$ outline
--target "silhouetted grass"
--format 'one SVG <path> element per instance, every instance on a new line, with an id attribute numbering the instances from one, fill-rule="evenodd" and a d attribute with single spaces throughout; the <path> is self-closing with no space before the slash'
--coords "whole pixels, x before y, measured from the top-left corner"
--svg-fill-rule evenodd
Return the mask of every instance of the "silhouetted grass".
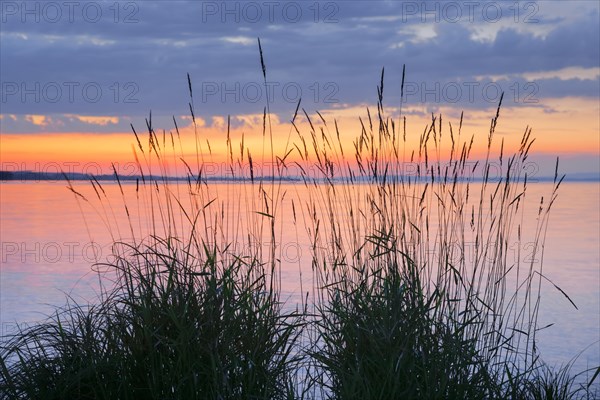
<path id="1" fill-rule="evenodd" d="M 336 121 L 314 121 L 299 103 L 291 123 L 298 136 L 280 156 L 274 155 L 269 104 L 264 109 L 262 163 L 269 162 L 270 171 L 257 172 L 251 149 L 233 144 L 227 129 L 226 146 L 232 176 L 241 181 L 217 185 L 209 182 L 203 168 L 213 155 L 195 119 L 191 78 L 187 81 L 196 152 L 187 160 L 175 117 L 173 131 L 157 133 L 148 117 L 146 139 L 134 129 L 139 179 L 135 186 L 135 201 L 128 200 L 134 185 L 124 185 L 114 170 L 121 201 L 116 203 L 97 179 L 89 180 L 96 198 L 87 198 L 68 182 L 79 201 L 94 207 L 110 228 L 115 242 L 111 261 L 97 265 L 102 289 L 97 303 L 87 306 L 71 301 L 43 323 L 28 327 L 4 339 L 0 349 L 0 398 L 61 399 L 266 399 L 291 398 L 376 399 L 554 399 L 593 398 L 594 391 L 577 386 L 568 366 L 555 372 L 542 362 L 535 343 L 544 264 L 532 261 L 541 258 L 549 213 L 562 179 L 556 174 L 550 196 L 540 200 L 533 240 L 522 233 L 528 179 L 522 168 L 533 142 L 528 128 L 514 154 L 505 154 L 504 142 L 495 147 L 494 134 L 500 113 L 500 105 L 490 125 L 485 159 L 477 161 L 471 154 L 474 138 L 462 135 L 462 115 L 457 127 L 443 125 L 441 116 L 434 116 L 411 150 L 404 115 L 392 120 L 384 110 L 382 72 L 376 116 L 368 115 L 353 143 L 354 154 L 347 156 Z M 313 286 L 299 306 L 282 303 L 280 234 L 291 225 L 292 215 L 282 215 L 286 192 L 283 182 L 289 164 L 299 167 L 307 196 L 292 202 L 294 226 L 298 218 L 306 228 L 312 249 Z M 511 260 L 512 246 L 534 241 L 531 261 Z M 186 181 L 168 181 L 178 167 L 186 171 Z M 501 167 L 502 179 L 490 179 L 491 164 Z M 266 62 L 259 42 L 261 67 L 266 86 Z M 297 128 L 301 119 L 309 126 L 307 134 Z M 123 226 L 117 216 L 121 209 L 126 220 Z"/>
<path id="2" fill-rule="evenodd" d="M 532 144 L 531 129 L 526 129 L 516 153 L 505 155 L 504 141 L 494 149 L 494 135 L 500 114 L 500 104 L 490 126 L 485 159 L 476 161 L 470 154 L 475 137 L 461 139 L 462 115 L 457 128 L 442 125 L 442 116 L 434 116 L 419 138 L 419 147 L 407 150 L 406 119 L 392 120 L 384 110 L 382 72 L 376 118 L 368 112 L 368 121 L 361 121 L 362 131 L 353 143 L 355 151 L 350 160 L 345 157 L 337 123 L 330 125 L 323 118 L 313 123 L 304 111 L 310 126 L 310 138 L 300 136 L 303 171 L 318 170 L 317 176 L 302 174 L 310 195 L 306 224 L 312 241 L 316 289 L 314 349 L 309 352 L 315 361 L 315 380 L 335 399 L 441 398 L 529 398 L 549 387 L 555 398 L 568 398 L 581 392 L 571 389 L 574 380 L 565 372 L 549 374 L 536 348 L 537 319 L 544 275 L 542 250 L 551 208 L 563 178 L 558 175 L 558 159 L 552 192 L 540 199 L 533 239 L 523 236 L 527 178 L 523 168 Z M 527 261 L 521 254 L 513 261 L 511 248 L 523 249 L 529 241 L 534 243 L 532 255 Z M 490 179 L 490 169 L 500 167 L 500 179 Z M 557 286 L 568 301 L 572 300 Z"/>
<path id="3" fill-rule="evenodd" d="M 287 398 L 295 357 L 291 352 L 297 333 L 296 326 L 298 315 L 283 314 L 276 294 L 268 289 L 266 277 L 256 259 L 241 257 L 228 265 L 217 261 L 215 248 L 206 247 L 204 254 L 195 255 L 177 240 L 156 239 L 150 244 L 124 245 L 124 252 L 109 267 L 118 269 L 119 277 L 116 287 L 106 294 L 102 302 L 89 308 L 73 305 L 61 310 L 46 323 L 26 329 L 16 335 L 3 347 L 16 363 L 5 364 L 2 383 L 2 398 L 126 399 L 131 398 L 163 399 L 174 398 Z"/>

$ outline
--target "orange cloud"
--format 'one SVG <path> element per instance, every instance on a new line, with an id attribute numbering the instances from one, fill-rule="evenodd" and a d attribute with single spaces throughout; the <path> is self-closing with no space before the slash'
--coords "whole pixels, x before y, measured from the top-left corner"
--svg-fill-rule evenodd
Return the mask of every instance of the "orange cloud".
<path id="1" fill-rule="evenodd" d="M 233 116 L 227 144 L 227 116 L 212 116 L 209 127 L 204 120 L 197 118 L 196 133 L 189 117 L 178 117 L 179 138 L 173 127 L 157 128 L 155 144 L 161 154 L 161 161 L 164 165 L 179 164 L 182 157 L 194 171 L 203 162 L 224 165 L 232 158 L 234 162 L 248 163 L 248 150 L 255 164 L 271 163 L 271 133 L 273 138 L 273 152 L 288 162 L 299 161 L 305 145 L 309 153 L 313 153 L 313 146 L 326 149 L 330 157 L 336 157 L 343 151 L 346 159 L 354 163 L 354 143 L 363 128 L 359 120 L 360 116 L 368 135 L 371 128 L 365 105 L 325 110 L 321 111 L 325 124 L 317 113 L 309 114 L 312 127 L 303 113 L 299 113 L 293 127 L 289 122 L 291 115 L 281 121 L 273 114 L 263 136 L 263 114 Z M 600 124 L 597 117 L 600 112 L 598 104 L 592 100 L 577 98 L 562 99 L 545 99 L 544 104 L 521 105 L 501 110 L 493 150 L 497 152 L 503 139 L 505 155 L 518 149 L 525 127 L 532 127 L 536 141 L 532 147 L 532 153 L 569 154 L 598 154 Z M 157 167 L 155 150 L 149 151 L 150 140 L 147 133 L 138 132 L 143 152 L 139 148 L 135 136 L 128 132 L 109 133 L 69 133 L 3 134 L 0 152 L 3 162 L 25 163 L 40 162 L 58 162 L 97 163 L 109 172 L 111 162 L 135 167 L 134 148 L 141 164 Z M 474 134 L 473 157 L 482 157 L 485 153 L 491 118 L 495 115 L 495 107 L 484 110 L 465 110 L 460 142 L 469 141 Z M 408 162 L 413 149 L 418 149 L 420 137 L 426 126 L 431 125 L 431 116 L 424 105 L 404 106 L 403 111 L 407 118 L 406 129 L 406 145 L 401 141 L 402 151 Z M 449 122 L 457 139 L 460 111 L 450 107 L 441 107 L 437 110 L 443 114 L 441 157 L 446 154 L 450 143 Z M 398 108 L 388 107 L 383 117 L 390 123 L 393 119 L 398 135 L 404 132 L 398 128 Z M 114 123 L 116 117 L 98 117 L 76 116 L 100 125 Z M 46 116 L 30 115 L 28 120 L 37 125 L 52 123 Z M 370 107 L 374 136 L 378 135 L 377 107 Z M 323 134 L 334 140 L 330 145 L 323 139 Z M 342 151 L 337 142 L 336 119 Z M 297 132 L 296 127 L 304 139 L 304 144 Z M 184 173 L 180 169 L 170 173 Z M 313 128 L 315 136 L 310 136 Z"/>
<path id="2" fill-rule="evenodd" d="M 51 123 L 51 118 L 44 115 L 25 115 L 25 120 L 28 121 L 37 126 L 44 126 L 42 127 L 48 126 L 49 123 Z"/>

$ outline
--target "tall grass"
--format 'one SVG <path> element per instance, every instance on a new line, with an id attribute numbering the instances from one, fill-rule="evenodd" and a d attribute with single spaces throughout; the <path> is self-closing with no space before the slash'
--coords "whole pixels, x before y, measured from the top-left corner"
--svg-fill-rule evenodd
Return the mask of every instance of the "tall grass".
<path id="1" fill-rule="evenodd" d="M 535 343 L 544 264 L 532 261 L 542 257 L 549 214 L 561 182 L 557 167 L 552 192 L 539 202 L 535 232 L 524 232 L 528 179 L 522 168 L 533 142 L 528 128 L 513 155 L 505 155 L 503 141 L 498 148 L 493 138 L 500 115 L 500 105 L 490 125 L 485 158 L 477 161 L 471 153 L 475 137 L 462 134 L 462 114 L 457 128 L 435 115 L 419 137 L 419 146 L 413 150 L 402 111 L 392 119 L 384 107 L 382 71 L 376 115 L 360 119 L 362 130 L 353 142 L 354 154 L 348 155 L 336 121 L 315 120 L 298 104 L 289 128 L 299 136 L 289 139 L 282 155 L 275 154 L 268 100 L 263 115 L 261 151 L 233 143 L 228 123 L 226 145 L 231 180 L 217 185 L 208 179 L 204 166 L 212 160 L 212 151 L 196 120 L 192 81 L 187 76 L 195 154 L 187 155 L 176 118 L 171 131 L 156 131 L 149 115 L 144 138 L 132 125 L 139 178 L 135 185 L 122 184 L 116 169 L 112 188 L 90 177 L 91 196 L 67 182 L 83 207 L 92 207 L 109 228 L 114 241 L 112 258 L 97 265 L 101 289 L 98 301 L 88 306 L 71 301 L 43 323 L 25 328 L 3 340 L 0 349 L 0 398 L 160 399 L 317 398 L 354 399 L 577 398 L 594 394 L 576 386 L 568 368 L 554 372 L 542 362 Z M 311 245 L 312 285 L 298 306 L 283 302 L 281 233 L 299 218 Z M 291 203 L 293 215 L 286 214 L 287 190 L 283 179 L 293 162 L 308 197 L 299 196 Z M 531 260 L 511 259 L 514 247 L 532 241 L 535 245 Z M 259 41 L 260 64 L 266 87 L 266 63 Z M 491 179 L 490 169 L 500 166 L 502 179 Z M 185 170 L 184 178 L 174 181 L 169 178 Z"/>
<path id="2" fill-rule="evenodd" d="M 109 266 L 118 269 L 119 276 L 118 285 L 98 304 L 89 309 L 75 305 L 64 309 L 47 323 L 24 330 L 6 345 L 19 358 L 12 366 L 5 365 L 3 376 L 3 398 L 133 399 L 242 398 L 287 398 L 294 360 L 291 351 L 295 333 L 294 326 L 289 322 L 294 316 L 281 314 L 276 295 L 266 289 L 265 276 L 257 275 L 253 270 L 261 268 L 256 259 L 239 258 L 236 262 L 225 264 L 217 260 L 215 248 L 206 248 L 203 256 L 197 256 L 175 239 L 167 240 L 155 239 L 151 245 L 124 245 L 123 253 Z"/>
<path id="3" fill-rule="evenodd" d="M 533 141 L 527 128 L 514 155 L 504 156 L 504 141 L 494 150 L 494 134 L 500 115 L 500 104 L 489 129 L 485 159 L 472 161 L 471 150 L 475 137 L 462 138 L 462 114 L 457 128 L 442 125 L 442 116 L 434 116 L 419 138 L 419 146 L 407 155 L 406 118 L 401 118 L 397 123 L 385 114 L 383 99 L 383 75 L 382 71 L 375 122 L 370 114 L 354 144 L 355 153 L 352 161 L 345 160 L 336 123 L 330 132 L 325 121 L 319 134 L 311 121 L 310 143 L 301 154 L 305 165 L 316 164 L 321 176 L 302 176 L 311 194 L 309 209 L 314 268 L 317 282 L 316 312 L 320 317 L 314 322 L 319 335 L 312 354 L 321 372 L 318 378 L 335 398 L 416 398 L 507 398 L 513 396 L 517 387 L 539 383 L 539 354 L 536 347 L 537 319 L 541 297 L 542 263 L 536 264 L 534 260 L 542 258 L 549 213 L 563 177 L 558 177 L 558 159 L 553 188 L 548 199 L 540 199 L 533 239 L 524 236 L 524 206 L 527 190 L 527 176 L 522 169 Z M 530 239 L 535 245 L 527 263 L 520 253 L 514 261 L 512 248 L 522 249 Z M 489 175 L 492 167 L 501 169 L 501 178 L 493 180 Z"/>
<path id="4" fill-rule="evenodd" d="M 192 158 L 186 157 L 177 121 L 173 117 L 174 129 L 170 132 L 154 130 L 151 114 L 147 120 L 145 138 L 132 126 L 135 143 L 134 156 L 139 177 L 135 185 L 124 185 L 115 167 L 115 185 L 106 185 L 91 177 L 91 196 L 67 180 L 68 186 L 85 210 L 94 210 L 107 226 L 114 241 L 111 258 L 94 266 L 99 274 L 101 288 L 97 304 L 87 307 L 72 302 L 42 324 L 23 329 L 4 342 L 1 349 L 0 398 L 136 399 L 141 398 L 170 399 L 236 399 L 240 398 L 271 399 L 294 397 L 295 372 L 300 356 L 295 346 L 303 323 L 302 310 L 286 309 L 280 297 L 280 265 L 276 251 L 276 216 L 281 195 L 278 181 L 254 175 L 251 151 L 242 145 L 235 160 L 228 129 L 227 142 L 233 179 L 248 179 L 247 183 L 211 184 L 204 170 L 205 163 L 213 159 L 209 143 L 203 143 L 194 112 L 192 84 L 188 75 L 191 119 L 195 138 L 195 153 Z M 250 161 L 249 175 L 234 176 L 233 165 Z M 172 181 L 173 172 L 186 170 L 185 179 Z M 269 128 L 269 118 L 265 112 L 264 128 Z"/>

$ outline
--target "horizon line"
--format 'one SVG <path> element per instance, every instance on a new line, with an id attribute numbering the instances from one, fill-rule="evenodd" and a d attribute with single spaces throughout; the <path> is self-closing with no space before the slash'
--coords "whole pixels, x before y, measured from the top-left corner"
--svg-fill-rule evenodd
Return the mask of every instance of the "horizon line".
<path id="1" fill-rule="evenodd" d="M 150 180 L 172 182 L 193 180 L 194 181 L 252 182 L 270 180 L 280 180 L 290 182 L 302 182 L 306 180 L 315 181 L 330 181 L 343 183 L 350 180 L 361 183 L 376 181 L 396 179 L 413 179 L 424 182 L 432 180 L 430 175 L 390 175 L 377 177 L 356 175 L 352 177 L 345 175 L 331 178 L 323 176 L 310 176 L 304 178 L 300 175 L 268 175 L 246 176 L 216 175 L 201 175 L 194 177 L 189 175 L 181 176 L 141 175 L 90 174 L 75 172 L 62 173 L 58 172 L 43 172 L 27 170 L 9 171 L 0 170 L 0 181 L 4 182 L 17 181 L 85 181 L 92 180 L 116 182 L 120 181 L 129 182 Z M 525 175 L 515 177 L 515 180 L 523 181 L 527 177 L 527 183 L 546 182 L 554 182 L 564 177 L 563 182 L 600 182 L 600 172 L 580 172 L 568 174 L 562 174 L 558 176 L 529 176 Z M 458 177 L 457 182 L 481 182 L 485 178 L 473 176 Z M 493 182 L 504 181 L 506 176 L 488 178 L 488 181 Z M 446 181 L 453 181 L 452 177 L 447 177 Z"/>

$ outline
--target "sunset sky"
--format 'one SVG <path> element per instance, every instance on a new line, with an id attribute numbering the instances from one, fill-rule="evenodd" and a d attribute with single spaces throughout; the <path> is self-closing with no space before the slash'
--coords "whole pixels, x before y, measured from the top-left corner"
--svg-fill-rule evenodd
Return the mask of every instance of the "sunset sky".
<path id="1" fill-rule="evenodd" d="M 510 144 L 518 141 L 528 125 L 537 139 L 532 150 L 541 175 L 552 175 L 555 156 L 561 156 L 563 171 L 575 177 L 600 177 L 600 15 L 597 1 L 444 2 L 348 1 L 233 2 L 207 1 L 50 1 L 2 1 L 0 40 L 1 107 L 0 120 L 2 170 L 70 170 L 108 174 L 111 161 L 123 166 L 132 161 L 132 144 L 136 144 L 130 124 L 143 133 L 150 110 L 156 131 L 173 131 L 174 116 L 184 139 L 185 152 L 193 153 L 187 72 L 191 75 L 195 111 L 202 138 L 210 139 L 215 161 L 225 160 L 226 117 L 231 116 L 231 139 L 237 144 L 244 135 L 246 145 L 259 151 L 262 141 L 262 115 L 268 93 L 276 146 L 282 150 L 291 129 L 289 122 L 301 96 L 301 105 L 312 118 L 318 110 L 331 124 L 337 118 L 344 141 L 348 143 L 360 133 L 359 115 L 365 119 L 367 106 L 374 113 L 381 70 L 385 67 L 384 102 L 389 116 L 398 119 L 402 66 L 406 64 L 405 91 L 402 112 L 407 118 L 409 139 L 415 142 L 433 113 L 457 127 L 461 111 L 465 117 L 463 132 L 477 135 L 482 146 L 501 93 L 505 93 L 497 134 Z M 257 39 L 261 40 L 267 72 L 267 88 L 263 81 Z"/>

